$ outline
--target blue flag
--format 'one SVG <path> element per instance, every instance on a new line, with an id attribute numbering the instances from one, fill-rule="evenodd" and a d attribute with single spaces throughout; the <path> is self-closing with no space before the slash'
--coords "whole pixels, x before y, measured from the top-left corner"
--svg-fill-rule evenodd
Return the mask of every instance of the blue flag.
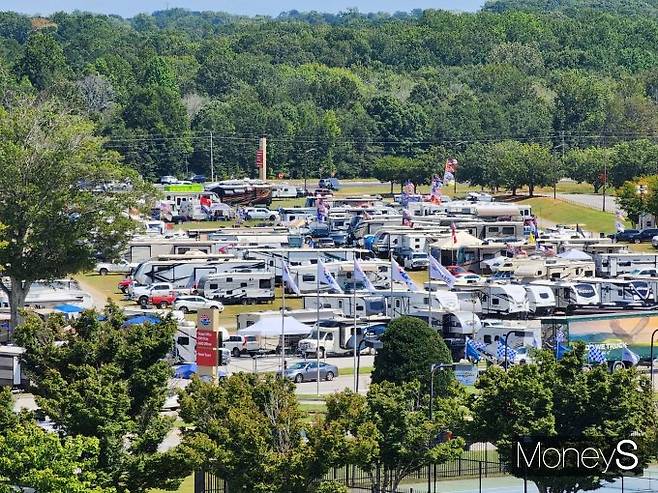
<path id="1" fill-rule="evenodd" d="M 606 363 L 606 358 L 602 351 L 598 347 L 591 345 L 588 350 L 588 354 L 587 358 L 589 363 L 600 364 Z"/>
<path id="2" fill-rule="evenodd" d="M 466 339 L 465 358 L 473 360 L 477 362 L 482 358 L 474 342 L 471 338 L 467 337 Z"/>

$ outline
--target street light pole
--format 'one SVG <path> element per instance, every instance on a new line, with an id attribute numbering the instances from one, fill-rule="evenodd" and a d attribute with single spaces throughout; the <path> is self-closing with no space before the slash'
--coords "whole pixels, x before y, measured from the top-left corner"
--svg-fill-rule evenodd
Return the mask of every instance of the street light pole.
<path id="1" fill-rule="evenodd" d="M 657 333 L 658 333 L 658 329 L 654 330 L 651 336 L 650 355 L 650 375 L 651 387 L 652 393 L 654 390 L 654 338 Z"/>
<path id="2" fill-rule="evenodd" d="M 307 188 L 306 161 L 304 157 L 303 166 L 304 189 L 307 194 L 308 189 Z M 310 149 L 309 149 L 304 152 L 304 156 L 309 153 L 312 152 L 316 151 L 318 149 L 312 148 Z"/>
<path id="3" fill-rule="evenodd" d="M 434 363 L 430 365 L 430 389 L 429 412 L 428 412 L 430 423 L 433 419 L 433 407 L 434 385 L 434 374 L 436 370 L 442 370 L 448 368 L 452 368 L 456 365 L 453 363 L 446 364 L 444 363 Z M 432 488 L 431 479 L 431 472 L 432 464 L 428 464 L 428 493 L 431 493 Z"/>
<path id="4" fill-rule="evenodd" d="M 516 333 L 516 330 L 511 330 L 510 332 L 509 330 L 505 336 L 504 348 L 505 352 L 504 359 L 504 366 L 506 372 L 508 369 L 508 338 L 510 334 L 515 333 Z"/>

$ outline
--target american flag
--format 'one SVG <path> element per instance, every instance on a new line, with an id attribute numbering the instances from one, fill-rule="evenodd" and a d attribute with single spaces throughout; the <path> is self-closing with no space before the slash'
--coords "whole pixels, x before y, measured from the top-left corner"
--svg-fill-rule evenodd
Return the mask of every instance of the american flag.
<path id="1" fill-rule="evenodd" d="M 457 242 L 457 232 L 456 227 L 454 222 L 452 222 L 450 228 L 451 228 L 451 232 L 453 243 L 456 244 Z"/>

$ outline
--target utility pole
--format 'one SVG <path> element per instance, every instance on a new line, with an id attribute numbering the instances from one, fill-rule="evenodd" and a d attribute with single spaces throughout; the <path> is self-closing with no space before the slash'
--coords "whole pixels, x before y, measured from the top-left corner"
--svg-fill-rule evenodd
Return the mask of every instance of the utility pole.
<path id="1" fill-rule="evenodd" d="M 561 133 L 561 158 L 563 163 L 564 163 L 565 151 L 565 141 L 564 130 L 562 130 Z M 557 188 L 557 181 L 556 181 L 553 186 L 553 199 L 556 200 Z"/>
<path id="2" fill-rule="evenodd" d="M 259 147 L 259 156 L 257 162 L 259 166 L 259 178 L 264 181 L 267 179 L 267 140 L 264 136 L 260 138 Z"/>
<path id="3" fill-rule="evenodd" d="M 211 178 L 211 182 L 215 182 L 214 167 L 214 163 L 213 142 L 213 134 L 211 130 L 210 132 L 210 158 Z"/>

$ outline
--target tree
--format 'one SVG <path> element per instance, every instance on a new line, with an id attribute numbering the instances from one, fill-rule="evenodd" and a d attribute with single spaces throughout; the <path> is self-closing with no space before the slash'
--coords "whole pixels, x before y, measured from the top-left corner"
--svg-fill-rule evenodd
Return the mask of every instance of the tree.
<path id="1" fill-rule="evenodd" d="M 452 363 L 452 355 L 442 338 L 425 322 L 417 318 L 405 316 L 397 319 L 390 323 L 381 338 L 383 346 L 376 354 L 372 376 L 372 383 L 379 383 L 386 381 L 397 383 L 410 382 L 416 380 L 420 382 L 424 391 L 428 391 L 430 380 L 430 365 L 437 363 Z M 451 372 L 437 371 L 434 373 L 435 383 L 435 391 L 438 395 L 446 393 L 454 379 Z"/>
<path id="2" fill-rule="evenodd" d="M 472 439 L 495 443 L 502 460 L 507 463 L 513 473 L 521 478 L 525 474 L 536 483 L 540 492 L 567 492 L 597 489 L 604 482 L 620 475 L 619 468 L 611 468 L 608 473 L 593 470 L 589 475 L 580 474 L 577 478 L 561 475 L 557 469 L 551 474 L 532 468 L 518 467 L 514 459 L 518 440 L 525 437 L 553 440 L 551 445 L 559 448 L 573 446 L 580 450 L 587 444 L 606 450 L 617 445 L 619 439 L 633 437 L 640 449 L 636 452 L 642 469 L 655 454 L 656 408 L 650 382 L 633 368 L 610 373 L 605 365 L 599 365 L 583 372 L 585 357 L 585 345 L 578 344 L 558 362 L 550 352 L 538 352 L 535 364 L 515 365 L 507 371 L 493 365 L 481 376 L 476 385 L 480 392 L 472 398 L 471 408 L 472 418 L 471 427 Z"/>
<path id="3" fill-rule="evenodd" d="M 594 188 L 594 192 L 597 193 L 605 182 L 604 176 L 606 168 L 610 169 L 613 151 L 609 148 L 593 147 L 579 149 L 571 149 L 565 156 L 563 160 L 564 169 L 568 177 L 579 183 L 586 183 L 591 184 Z"/>
<path id="4" fill-rule="evenodd" d="M 0 236 L 6 243 L 0 247 L 0 268 L 9 280 L 0 282 L 0 288 L 9 299 L 12 326 L 16 326 L 20 320 L 19 311 L 33 282 L 37 280 L 52 280 L 95 265 L 97 252 L 116 255 L 122 249 L 136 224 L 122 213 L 146 195 L 144 185 L 135 173 L 119 165 L 119 155 L 103 149 L 101 139 L 94 137 L 91 123 L 79 117 L 59 111 L 53 104 L 25 104 L 6 110 L 0 109 L 0 152 L 4 169 L 0 176 L 0 221 L 5 227 Z M 96 188 L 108 183 L 128 180 L 134 188 L 129 192 L 94 192 Z"/>
<path id="5" fill-rule="evenodd" d="M 6 389 L 0 389 L 0 492 L 17 491 L 15 487 L 30 488 L 41 493 L 58 493 L 64 491 L 72 493 L 111 493 L 115 491 L 112 487 L 105 488 L 98 485 L 98 478 L 94 471 L 97 464 L 99 450 L 97 439 L 79 436 L 60 438 L 57 433 L 45 431 L 35 423 L 30 413 L 13 414 L 13 401 L 10 391 Z"/>
<path id="6" fill-rule="evenodd" d="M 394 183 L 398 183 L 402 184 L 406 178 L 406 172 L 411 166 L 411 160 L 408 158 L 397 156 L 385 156 L 376 160 L 372 168 L 372 176 L 383 182 L 389 181 L 391 186 L 391 195 L 393 192 L 393 187 Z"/>
<path id="7" fill-rule="evenodd" d="M 623 186 L 616 191 L 617 201 L 619 208 L 624 211 L 633 224 L 638 224 L 641 215 L 646 213 L 654 215 L 658 215 L 658 176 L 654 175 L 640 178 L 632 181 L 625 182 Z"/>
<path id="8" fill-rule="evenodd" d="M 180 394 L 181 418 L 192 426 L 186 429 L 183 436 L 183 447 L 196 461 L 198 465 L 226 480 L 231 491 L 244 491 L 266 493 L 304 493 L 333 466 L 345 463 L 345 438 L 338 426 L 320 421 L 305 423 L 294 393 L 294 383 L 270 375 L 266 376 L 238 373 L 217 385 L 196 379 Z"/>
<path id="9" fill-rule="evenodd" d="M 37 402 L 42 412 L 51 418 L 63 434 L 74 439 L 93 438 L 99 449 L 98 462 L 94 467 L 99 485 L 121 492 L 144 493 L 153 488 L 175 488 L 191 469 L 189 462 L 176 448 L 163 452 L 159 450 L 173 426 L 173 419 L 160 414 L 166 398 L 171 369 L 165 357 L 170 350 L 177 324 L 171 317 L 155 325 L 150 324 L 125 326 L 122 312 L 114 305 L 108 305 L 102 321 L 94 311 L 85 312 L 72 323 L 60 317 L 50 317 L 46 323 L 32 315 L 15 332 L 15 340 L 26 348 L 24 364 L 34 387 Z"/>
<path id="10" fill-rule="evenodd" d="M 26 75 L 33 85 L 39 90 L 44 90 L 48 89 L 55 83 L 65 80 L 68 74 L 69 69 L 61 46 L 52 35 L 38 31 L 31 35 L 26 43 L 25 50 L 20 66 L 21 72 Z"/>
<path id="11" fill-rule="evenodd" d="M 646 139 L 641 139 L 617 144 L 613 147 L 613 152 L 611 158 L 611 165 L 609 175 L 610 181 L 614 186 L 619 187 L 625 182 L 646 175 L 654 175 L 658 173 L 658 145 Z"/>
<path id="12" fill-rule="evenodd" d="M 450 439 L 450 432 L 461 426 L 463 410 L 458 399 L 443 396 L 435 400 L 433 418 L 429 419 L 427 406 L 422 399 L 421 386 L 417 381 L 400 384 L 385 381 L 371 386 L 366 397 L 347 390 L 327 397 L 327 422 L 338 426 L 349 439 L 346 450 L 350 463 L 358 466 L 370 477 L 372 493 L 385 493 L 396 490 L 403 479 L 412 473 L 431 464 L 438 464 L 455 459 L 461 454 L 464 442 L 461 438 Z"/>

